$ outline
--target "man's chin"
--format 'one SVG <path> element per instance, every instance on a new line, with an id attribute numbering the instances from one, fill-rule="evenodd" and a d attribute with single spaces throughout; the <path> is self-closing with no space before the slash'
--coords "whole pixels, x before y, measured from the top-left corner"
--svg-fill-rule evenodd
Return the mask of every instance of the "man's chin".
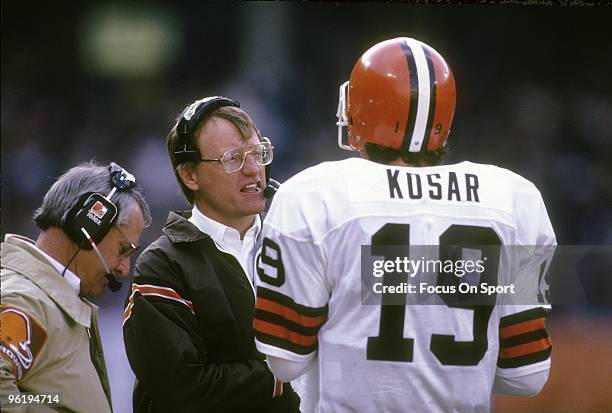
<path id="1" fill-rule="evenodd" d="M 104 276 L 104 281 L 97 285 L 95 289 L 94 289 L 90 292 L 89 296 L 96 298 L 100 296 L 101 296 L 104 291 L 104 290 L 108 284 L 108 279 L 107 281 L 106 276 Z"/>
<path id="2" fill-rule="evenodd" d="M 264 211 L 265 207 L 265 200 L 260 201 L 262 202 L 251 202 L 245 205 L 242 205 L 241 212 L 241 214 L 245 216 L 256 215 Z"/>

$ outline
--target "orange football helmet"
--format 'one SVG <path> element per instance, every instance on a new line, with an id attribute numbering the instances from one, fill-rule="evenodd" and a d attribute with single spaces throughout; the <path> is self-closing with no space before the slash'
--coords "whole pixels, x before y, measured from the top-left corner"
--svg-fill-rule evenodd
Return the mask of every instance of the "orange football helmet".
<path id="1" fill-rule="evenodd" d="M 455 109 L 456 99 L 455 83 L 452 71 L 442 56 L 427 44 L 411 38 L 400 37 L 381 42 L 368 49 L 358 60 L 353 69 L 349 81 L 340 86 L 340 92 L 338 110 L 338 143 L 341 148 L 349 150 L 361 150 L 367 142 L 395 149 L 405 148 L 410 152 L 436 151 L 444 147 L 449 133 Z M 343 127 L 348 127 L 348 136 L 349 146 L 343 143 Z"/>

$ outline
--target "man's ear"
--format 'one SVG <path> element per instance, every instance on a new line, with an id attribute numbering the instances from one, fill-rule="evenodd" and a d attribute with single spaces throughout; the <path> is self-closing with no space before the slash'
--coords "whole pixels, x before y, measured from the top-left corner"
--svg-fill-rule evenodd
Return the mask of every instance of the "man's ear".
<path id="1" fill-rule="evenodd" d="M 182 164 L 177 167 L 177 171 L 181 179 L 186 187 L 193 191 L 199 190 L 199 185 L 195 177 L 195 173 L 194 168 L 186 164 Z"/>

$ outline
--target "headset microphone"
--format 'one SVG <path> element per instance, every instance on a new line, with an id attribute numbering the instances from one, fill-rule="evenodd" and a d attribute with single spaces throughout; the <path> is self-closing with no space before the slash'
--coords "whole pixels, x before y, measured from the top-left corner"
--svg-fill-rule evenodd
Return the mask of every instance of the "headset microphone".
<path id="1" fill-rule="evenodd" d="M 112 292 L 116 292 L 120 290 L 122 286 L 122 283 L 115 279 L 112 273 L 108 272 L 106 275 L 108 280 L 108 287 Z"/>
<path id="2" fill-rule="evenodd" d="M 115 279 L 106 262 L 104 258 L 100 252 L 96 244 L 91 237 L 85 228 L 81 228 L 81 230 L 92 247 L 96 253 L 100 261 L 103 265 L 106 272 L 106 276 L 108 280 L 108 287 L 112 292 L 116 292 L 120 290 L 122 285 L 119 281 Z"/>

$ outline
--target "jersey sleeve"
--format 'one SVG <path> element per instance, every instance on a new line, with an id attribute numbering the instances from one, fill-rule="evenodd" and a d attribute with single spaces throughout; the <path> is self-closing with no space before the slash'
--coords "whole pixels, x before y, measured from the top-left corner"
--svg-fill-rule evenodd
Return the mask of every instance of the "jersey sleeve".
<path id="1" fill-rule="evenodd" d="M 540 392 L 547 380 L 550 372 L 547 369 L 516 378 L 496 377 L 493 386 L 493 393 L 517 396 L 530 397 L 534 396 Z"/>
<path id="2" fill-rule="evenodd" d="M 551 361 L 552 343 L 545 326 L 545 322 L 551 310 L 548 286 L 549 277 L 548 272 L 556 244 L 556 238 L 542 198 L 539 191 L 530 183 L 525 183 L 517 192 L 515 200 L 515 214 L 517 233 L 517 245 L 509 248 L 516 248 L 517 268 L 512 281 L 517 287 L 516 303 L 500 306 L 499 338 L 500 346 L 497 364 L 496 380 L 513 379 L 513 387 L 517 385 L 515 381 L 521 377 L 527 378 L 537 372 L 546 371 L 550 368 Z"/>
<path id="3" fill-rule="evenodd" d="M 332 287 L 326 276 L 327 257 L 321 240 L 328 222 L 323 211 L 324 203 L 319 193 L 315 191 L 309 193 L 307 183 L 299 194 L 292 190 L 297 186 L 290 184 L 288 188 L 283 186 L 276 196 L 264 223 L 262 233 L 263 239 L 262 248 L 256 259 L 256 270 L 257 298 L 254 325 L 258 350 L 271 356 L 298 362 L 309 361 L 315 356 L 318 346 L 318 332 L 327 320 L 328 304 Z"/>

